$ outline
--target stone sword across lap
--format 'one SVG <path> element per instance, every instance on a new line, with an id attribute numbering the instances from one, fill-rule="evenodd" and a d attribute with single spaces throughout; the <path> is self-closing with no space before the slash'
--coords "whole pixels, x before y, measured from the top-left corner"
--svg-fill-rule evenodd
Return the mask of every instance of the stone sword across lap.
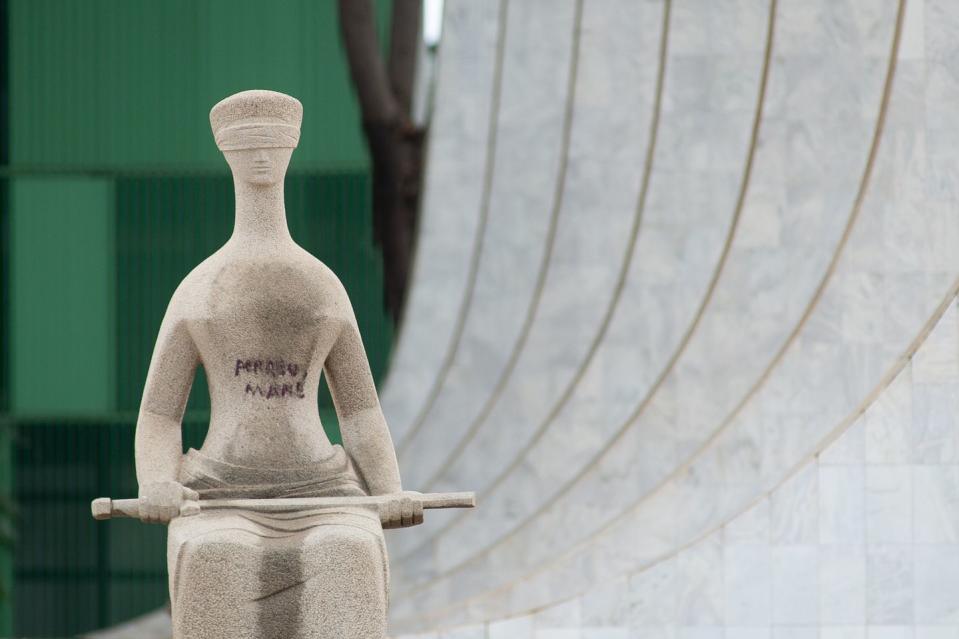
<path id="1" fill-rule="evenodd" d="M 232 509 L 242 509 L 257 512 L 291 512 L 312 508 L 341 507 L 376 507 L 385 523 L 388 517 L 388 510 L 391 503 L 406 499 L 420 503 L 423 509 L 475 508 L 475 492 L 425 493 L 406 491 L 399 494 L 357 497 L 285 498 L 245 499 L 222 499 L 186 501 L 180 511 L 180 516 L 191 516 L 205 510 Z M 101 520 L 116 518 L 140 518 L 140 499 L 114 499 L 103 497 L 92 501 L 91 508 L 94 519 Z"/>

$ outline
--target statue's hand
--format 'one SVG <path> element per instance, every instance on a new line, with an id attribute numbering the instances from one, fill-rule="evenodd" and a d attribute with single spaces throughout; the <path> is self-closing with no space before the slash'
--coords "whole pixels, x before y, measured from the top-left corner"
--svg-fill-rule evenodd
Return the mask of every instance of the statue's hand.
<path id="1" fill-rule="evenodd" d="M 199 496 L 197 492 L 175 481 L 162 481 L 149 483 L 141 486 L 139 493 L 139 503 L 140 519 L 146 523 L 168 523 L 174 518 L 180 515 L 181 509 L 185 502 L 198 500 Z"/>
<path id="2" fill-rule="evenodd" d="M 423 523 L 423 506 L 419 493 L 410 491 L 389 494 L 390 499 L 385 505 L 385 516 L 381 516 L 384 529 L 398 528 L 414 526 Z"/>

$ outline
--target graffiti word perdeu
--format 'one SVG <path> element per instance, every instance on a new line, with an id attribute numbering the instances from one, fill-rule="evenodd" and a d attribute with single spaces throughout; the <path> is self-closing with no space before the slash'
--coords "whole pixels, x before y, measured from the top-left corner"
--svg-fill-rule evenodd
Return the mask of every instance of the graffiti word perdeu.
<path id="1" fill-rule="evenodd" d="M 286 397 L 305 398 L 304 381 L 306 374 L 306 368 L 294 363 L 282 360 L 237 359 L 233 376 L 238 377 L 243 373 L 254 375 L 259 379 L 245 384 L 245 394 L 266 399 L 284 398 Z M 302 379 L 296 380 L 301 370 L 303 371 Z M 264 376 L 272 379 L 259 381 Z"/>

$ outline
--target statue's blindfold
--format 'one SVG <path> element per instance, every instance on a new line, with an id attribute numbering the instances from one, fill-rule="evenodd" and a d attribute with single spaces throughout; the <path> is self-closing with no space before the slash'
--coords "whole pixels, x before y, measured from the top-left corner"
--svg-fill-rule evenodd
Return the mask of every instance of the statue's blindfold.
<path id="1" fill-rule="evenodd" d="M 244 124 L 226 127 L 216 133 L 216 144 L 221 151 L 226 151 L 261 148 L 295 148 L 298 144 L 300 132 L 298 127 L 291 125 L 271 123 L 267 124 Z"/>

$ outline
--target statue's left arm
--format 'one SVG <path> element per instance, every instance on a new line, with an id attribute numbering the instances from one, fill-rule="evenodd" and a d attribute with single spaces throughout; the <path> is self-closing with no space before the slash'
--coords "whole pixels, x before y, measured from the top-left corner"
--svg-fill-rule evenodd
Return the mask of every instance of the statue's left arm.
<path id="1" fill-rule="evenodd" d="M 337 414 L 344 447 L 355 463 L 371 494 L 375 495 L 397 493 L 402 490 L 398 465 L 390 433 L 381 409 L 368 361 L 355 319 L 351 311 L 348 318 L 344 319 L 338 336 L 325 362 L 325 371 Z"/>

